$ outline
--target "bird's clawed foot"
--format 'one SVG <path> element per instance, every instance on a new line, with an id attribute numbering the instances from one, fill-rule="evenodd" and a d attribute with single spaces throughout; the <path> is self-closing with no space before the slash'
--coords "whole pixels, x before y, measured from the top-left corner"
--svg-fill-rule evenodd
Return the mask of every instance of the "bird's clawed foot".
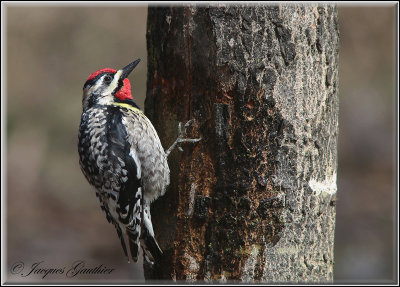
<path id="1" fill-rule="evenodd" d="M 184 126 L 182 129 L 182 124 L 183 123 L 179 122 L 178 127 L 178 137 L 176 141 L 178 145 L 178 150 L 182 152 L 183 150 L 179 144 L 185 142 L 193 142 L 191 143 L 197 142 L 201 140 L 201 138 L 197 139 L 192 139 L 184 138 L 187 129 L 193 122 L 193 120 L 189 120 Z"/>
<path id="2" fill-rule="evenodd" d="M 176 140 L 167 151 L 166 154 L 167 157 L 176 146 L 178 145 L 178 150 L 182 152 L 183 150 L 180 145 L 181 143 L 188 142 L 194 143 L 200 141 L 201 139 L 202 138 L 196 139 L 192 139 L 184 138 L 187 128 L 192 124 L 193 120 L 189 120 L 182 128 L 182 124 L 183 123 L 179 122 L 178 127 L 178 137 Z"/>

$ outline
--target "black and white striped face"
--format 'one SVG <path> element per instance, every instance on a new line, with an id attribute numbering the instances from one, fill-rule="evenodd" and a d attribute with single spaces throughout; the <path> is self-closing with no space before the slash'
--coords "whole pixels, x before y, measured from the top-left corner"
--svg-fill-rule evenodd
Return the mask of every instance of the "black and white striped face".
<path id="1" fill-rule="evenodd" d="M 117 71 L 109 68 L 102 69 L 90 75 L 83 88 L 83 111 L 96 104 L 103 105 L 111 105 L 115 99 L 115 97 L 121 100 L 133 100 L 131 93 L 131 87 L 128 79 L 127 78 L 140 61 L 140 59 L 137 59 L 123 68 Z"/>
<path id="2" fill-rule="evenodd" d="M 123 79 L 121 78 L 122 70 L 115 72 L 105 72 L 98 75 L 92 79 L 88 80 L 85 84 L 83 88 L 83 110 L 95 104 L 107 105 L 111 104 L 114 100 L 114 96 L 117 91 L 123 86 Z"/>

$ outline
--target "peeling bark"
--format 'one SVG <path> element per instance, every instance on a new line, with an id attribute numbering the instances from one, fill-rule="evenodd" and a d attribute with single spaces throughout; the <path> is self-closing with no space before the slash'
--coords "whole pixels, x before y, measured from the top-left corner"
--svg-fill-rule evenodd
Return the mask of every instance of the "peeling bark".
<path id="1" fill-rule="evenodd" d="M 152 216 L 157 239 L 164 252 L 163 258 L 153 266 L 145 265 L 145 277 L 149 280 L 158 279 L 215 282 L 234 280 L 245 282 L 330 282 L 333 277 L 333 246 L 335 217 L 338 115 L 338 57 L 339 37 L 336 7 L 328 5 L 320 6 L 306 5 L 249 6 L 176 7 L 149 8 L 147 30 L 148 64 L 148 78 L 145 111 L 155 126 L 166 148 L 175 140 L 179 121 L 196 120 L 188 132 L 188 137 L 203 137 L 202 141 L 193 145 L 186 144 L 182 153 L 175 151 L 170 155 L 171 184 L 165 196 L 152 203 Z"/>

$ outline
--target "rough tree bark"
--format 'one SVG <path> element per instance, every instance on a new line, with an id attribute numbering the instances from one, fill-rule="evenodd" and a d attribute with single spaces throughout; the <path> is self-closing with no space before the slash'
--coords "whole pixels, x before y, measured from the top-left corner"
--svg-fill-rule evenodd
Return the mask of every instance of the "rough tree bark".
<path id="1" fill-rule="evenodd" d="M 152 217 L 158 242 L 164 251 L 164 257 L 153 266 L 145 266 L 145 279 L 162 279 L 223 282 L 227 280 L 237 280 L 245 282 L 300 282 L 331 281 L 333 277 L 333 250 L 335 219 L 338 115 L 338 55 L 339 39 L 337 9 L 333 6 L 291 5 L 267 6 L 228 6 L 175 7 L 149 8 L 147 28 L 148 78 L 145 111 L 155 126 L 166 149 L 177 136 L 177 124 L 194 118 L 195 124 L 189 129 L 188 137 L 203 137 L 200 143 L 183 145 L 184 152 L 173 151 L 169 160 L 171 171 L 171 184 L 166 194 L 152 205 Z"/>

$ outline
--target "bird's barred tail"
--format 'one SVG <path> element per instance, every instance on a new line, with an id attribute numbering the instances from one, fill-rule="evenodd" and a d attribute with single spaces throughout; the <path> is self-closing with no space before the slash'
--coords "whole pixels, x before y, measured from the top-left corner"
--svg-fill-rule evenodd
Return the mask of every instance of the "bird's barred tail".
<path id="1" fill-rule="evenodd" d="M 126 231 L 127 234 L 130 254 L 130 258 L 136 263 L 139 255 L 139 248 L 140 242 L 139 238 L 140 234 L 135 230 L 133 230 L 129 228 L 127 228 Z"/>
<path id="2" fill-rule="evenodd" d="M 128 260 L 129 263 L 132 259 L 133 262 L 137 262 L 137 261 L 139 254 L 139 248 L 140 242 L 137 238 L 138 236 L 134 231 L 127 229 L 123 233 L 120 228 L 117 228 L 117 232 L 120 239 L 121 243 L 124 253 Z"/>
<path id="3" fill-rule="evenodd" d="M 150 209 L 150 205 L 143 199 L 143 221 L 141 238 L 140 242 L 144 252 L 146 256 L 149 261 L 154 262 L 159 261 L 163 253 L 157 242 L 155 238 L 154 232 L 151 219 Z"/>
<path id="4" fill-rule="evenodd" d="M 155 238 L 149 234 L 149 232 L 146 228 L 143 234 L 142 233 L 141 244 L 144 253 L 147 257 L 149 261 L 154 262 L 159 261 L 163 253 L 157 242 Z"/>

